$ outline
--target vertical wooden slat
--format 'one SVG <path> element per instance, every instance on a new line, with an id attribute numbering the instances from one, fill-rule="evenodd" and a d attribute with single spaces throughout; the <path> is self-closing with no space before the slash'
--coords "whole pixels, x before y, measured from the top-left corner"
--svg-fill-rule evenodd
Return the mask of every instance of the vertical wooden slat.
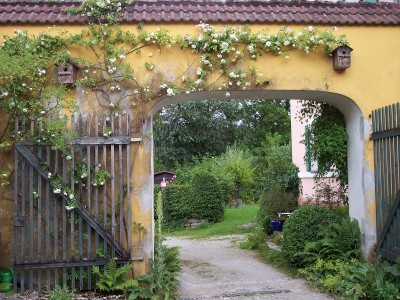
<path id="1" fill-rule="evenodd" d="M 71 230 L 70 235 L 70 249 L 72 258 L 76 258 L 75 255 L 75 211 L 71 209 L 70 214 L 70 226 Z M 75 291 L 75 267 L 71 267 L 71 289 Z M 71 184 L 70 188 L 75 195 L 74 180 L 75 182 L 75 180 L 73 171 L 71 171 L 70 174 L 70 184 Z M 75 166 L 75 148 L 73 145 L 71 148 L 71 166 Z M 71 115 L 71 130 L 75 131 L 75 115 Z"/>
<path id="2" fill-rule="evenodd" d="M 81 214 L 79 214 L 79 259 L 83 259 L 83 223 L 82 225 L 83 221 Z M 83 179 L 79 178 L 79 200 L 84 206 L 83 199 L 83 189 L 82 185 Z M 79 267 L 80 276 L 79 277 L 79 289 L 83 291 L 83 280 L 84 272 L 83 267 Z M 80 114 L 79 117 L 79 136 L 82 137 L 83 135 L 83 125 L 82 114 Z M 82 145 L 79 145 L 79 166 L 80 168 L 83 163 L 83 152 Z"/>
<path id="3" fill-rule="evenodd" d="M 14 153 L 14 199 L 13 208 L 14 218 L 18 216 L 18 209 L 19 211 L 18 202 L 19 180 L 18 181 L 19 171 L 19 157 L 18 152 L 15 148 Z M 17 243 L 19 236 L 19 232 L 18 227 L 15 226 L 15 221 L 14 219 L 13 238 L 13 261 L 14 263 L 18 263 L 20 262 L 19 258 L 17 254 L 18 249 L 17 248 Z M 14 292 L 17 292 L 17 290 L 18 272 L 14 272 L 13 277 L 13 286 Z M 17 116 L 15 119 L 15 132 L 16 134 L 19 130 L 19 122 L 20 120 Z"/>
<path id="4" fill-rule="evenodd" d="M 25 186 L 25 180 L 26 176 L 25 169 L 26 163 L 27 165 L 26 159 L 22 158 L 21 166 L 21 210 L 20 212 L 23 219 L 25 219 L 25 207 L 26 203 L 25 192 L 26 187 Z M 25 249 L 26 233 L 25 226 L 22 226 L 21 229 L 21 262 L 25 262 L 26 260 L 25 253 Z M 25 273 L 23 269 L 21 272 L 21 292 L 24 292 L 25 288 Z M 22 119 L 22 131 L 25 132 L 26 120 L 25 116 L 23 116 Z"/>
<path id="5" fill-rule="evenodd" d="M 111 174 L 111 218 L 112 216 L 111 223 L 111 231 L 114 242 L 116 240 L 115 235 L 115 227 L 116 223 L 115 214 L 115 156 L 114 149 L 115 151 L 115 147 L 112 143 L 111 146 L 111 164 L 110 166 Z M 113 135 L 115 134 L 114 127 L 114 115 L 111 115 L 111 125 L 111 131 Z M 112 250 L 112 257 L 116 256 L 115 255 L 115 248 L 113 245 Z"/>
<path id="6" fill-rule="evenodd" d="M 126 184 L 127 190 L 126 194 L 127 204 L 127 238 L 128 250 L 130 253 L 131 249 L 131 239 L 130 235 L 131 225 L 131 209 L 130 188 L 131 190 L 130 183 L 130 145 L 129 143 L 126 147 Z M 129 138 L 130 134 L 130 118 L 128 114 L 127 113 L 126 120 L 126 134 Z"/>
<path id="7" fill-rule="evenodd" d="M 121 144 L 118 147 L 118 173 L 119 195 L 118 199 L 119 211 L 119 241 L 123 246 L 123 217 L 124 213 L 123 209 L 124 203 L 124 196 L 125 198 L 123 187 L 123 158 L 122 154 L 123 148 Z M 118 135 L 122 137 L 122 119 L 120 114 L 118 117 Z"/>
<path id="8" fill-rule="evenodd" d="M 400 152 L 399 154 L 400 149 L 399 145 L 400 141 L 400 137 L 396 135 L 395 140 L 395 148 L 394 150 L 396 154 L 395 169 L 395 182 L 396 184 L 395 189 L 397 192 L 400 188 Z M 393 221 L 394 226 L 393 224 L 394 233 L 393 235 L 395 239 L 395 247 L 400 248 L 400 217 L 399 219 L 400 212 L 400 208 L 397 208 L 397 211 L 395 215 L 395 219 Z M 397 103 L 393 106 L 395 106 L 394 118 L 395 118 L 395 124 L 396 128 L 400 128 L 400 103 Z"/>
<path id="9" fill-rule="evenodd" d="M 34 178 L 33 171 L 33 166 L 29 164 L 29 175 L 28 179 L 29 183 L 28 193 L 29 209 L 29 260 L 31 263 L 34 259 L 33 255 L 34 243 L 34 219 L 33 217 L 34 213 L 33 202 L 34 204 L 33 193 L 33 182 Z M 29 287 L 30 291 L 33 291 L 33 269 L 29 269 Z M 30 119 L 30 130 L 32 135 L 34 135 L 34 120 L 32 116 Z M 28 147 L 32 153 L 33 151 L 33 146 Z"/>
<path id="10" fill-rule="evenodd" d="M 87 207 L 90 213 L 91 211 L 91 151 L 89 143 L 86 148 L 87 165 L 87 169 L 88 175 L 86 180 L 87 200 Z M 87 258 L 91 258 L 91 228 L 89 223 L 87 223 Z M 87 287 L 90 291 L 91 287 L 91 268 L 87 267 Z M 86 135 L 90 137 L 90 116 L 88 113 L 86 123 Z"/>
<path id="11" fill-rule="evenodd" d="M 395 186 L 394 179 L 395 165 L 394 167 L 395 162 L 394 155 L 394 137 L 391 137 L 387 140 L 389 140 L 390 146 L 389 145 L 390 151 L 390 157 L 391 155 L 390 162 L 389 161 L 390 165 L 391 166 L 389 171 L 390 175 L 389 174 L 390 180 L 390 191 L 389 206 L 390 208 L 394 204 L 395 196 L 396 196 L 393 191 L 394 191 Z M 394 227 L 392 225 L 390 229 L 389 227 L 389 245 L 393 245 L 394 239 L 392 235 Z M 392 123 L 392 119 L 393 115 L 391 112 L 390 116 L 390 120 Z M 390 111 L 392 111 L 392 106 L 390 106 Z M 390 214 L 390 210 L 388 213 Z"/>
<path id="12" fill-rule="evenodd" d="M 67 261 L 67 223 L 66 208 L 67 204 L 65 199 L 63 196 L 62 201 L 62 257 L 63 261 Z M 63 193 L 65 190 L 67 179 L 67 157 L 69 154 L 68 155 L 67 150 L 64 146 L 63 150 L 62 167 L 62 179 L 64 184 L 63 187 Z M 67 269 L 68 268 L 64 267 L 62 269 L 63 287 L 67 287 Z M 64 118 L 65 124 L 67 123 L 67 119 L 66 116 Z"/>
<path id="13" fill-rule="evenodd" d="M 38 188 L 37 193 L 38 193 L 37 206 L 38 213 L 37 220 L 37 244 L 38 262 L 42 261 L 42 247 L 43 249 L 42 240 L 42 201 L 43 197 L 42 192 L 42 177 L 38 172 L 37 177 L 37 184 Z M 38 286 L 38 290 L 42 290 L 42 271 L 40 268 L 38 271 L 38 281 L 37 279 Z M 43 147 L 44 146 L 40 145 L 38 147 L 38 160 L 42 162 L 42 157 Z M 42 130 L 43 125 L 41 120 L 40 119 L 38 125 L 39 133 L 39 137 L 41 140 L 42 136 Z"/>
<path id="14" fill-rule="evenodd" d="M 385 212 L 387 209 L 386 204 L 387 206 L 386 199 L 387 195 L 386 186 L 386 175 L 387 163 L 386 148 L 387 150 L 386 144 L 386 140 L 382 139 L 381 143 L 382 153 L 382 161 L 381 166 L 382 164 L 381 179 L 381 185 L 382 191 L 381 189 L 382 207 L 382 220 L 386 219 L 385 218 Z M 386 111 L 384 107 L 381 112 L 381 125 L 382 131 L 387 129 L 386 128 L 386 121 L 385 116 L 386 118 Z M 383 227 L 383 223 L 382 221 L 381 227 Z"/>
<path id="15" fill-rule="evenodd" d="M 130 253 L 131 249 L 131 237 L 130 233 L 131 229 L 131 183 L 130 185 L 131 179 L 131 167 L 130 158 L 131 152 L 130 145 L 129 143 L 126 147 L 126 185 L 127 213 L 127 219 L 128 226 L 127 224 L 128 231 L 127 236 L 128 234 L 128 250 Z M 129 128 L 130 120 L 128 113 L 126 116 L 126 135 L 130 137 L 130 126 Z"/>
<path id="16" fill-rule="evenodd" d="M 54 244 L 52 251 L 53 249 L 53 258 L 56 262 L 58 259 L 58 253 L 59 249 L 58 240 L 58 204 L 59 200 L 56 198 L 59 197 L 53 194 L 53 200 L 54 204 L 53 211 L 53 217 L 54 231 L 53 229 L 54 234 L 53 239 Z M 59 152 L 57 149 L 54 154 L 54 174 L 59 174 L 59 167 L 58 163 L 59 157 Z M 54 286 L 58 285 L 59 275 L 58 268 L 54 268 Z"/>
<path id="17" fill-rule="evenodd" d="M 384 155 L 385 162 L 384 177 L 385 197 L 384 201 L 385 205 L 384 214 L 384 219 L 386 219 L 388 214 L 388 210 L 390 205 L 390 186 L 389 182 L 390 172 L 390 138 L 385 138 L 384 141 L 385 150 Z M 390 129 L 389 108 L 388 106 L 385 106 L 384 113 L 384 122 L 385 130 L 386 130 Z M 386 236 L 385 239 L 386 241 L 388 236 Z"/>
<path id="18" fill-rule="evenodd" d="M 107 184 L 104 184 L 102 188 L 103 194 L 103 227 L 109 230 L 109 228 L 107 228 L 107 195 L 106 190 Z M 107 171 L 107 150 L 106 145 L 103 145 L 103 154 L 102 152 L 103 158 L 103 166 L 105 171 Z M 106 130 L 107 126 L 107 116 L 103 114 L 103 134 Z M 104 254 L 106 258 L 107 256 L 107 244 L 105 240 L 104 242 Z"/>
<path id="19" fill-rule="evenodd" d="M 54 196 L 53 194 L 50 190 L 50 183 L 47 179 L 46 182 L 46 211 L 45 215 L 46 221 L 46 230 L 45 228 L 46 235 L 45 250 L 46 260 L 48 263 L 51 259 L 50 254 L 50 246 L 51 248 L 50 239 L 50 198 L 54 200 Z M 46 160 L 47 166 L 50 166 L 51 150 L 50 146 L 46 146 Z M 49 288 L 50 286 L 51 275 L 50 272 L 50 268 L 46 268 L 46 283 Z"/>
<path id="20" fill-rule="evenodd" d="M 99 205 L 98 201 L 99 197 L 99 190 L 97 186 L 94 191 L 95 195 L 94 203 L 95 209 L 95 215 L 96 221 L 98 221 L 99 215 Z M 99 137 L 98 127 L 99 125 L 98 120 L 98 116 L 97 113 L 94 117 L 94 131 L 95 137 Z M 95 160 L 95 166 L 97 167 L 99 163 L 99 147 L 96 143 L 95 148 L 94 158 Z M 99 248 L 99 236 L 97 232 L 95 232 L 95 242 L 96 252 Z"/>

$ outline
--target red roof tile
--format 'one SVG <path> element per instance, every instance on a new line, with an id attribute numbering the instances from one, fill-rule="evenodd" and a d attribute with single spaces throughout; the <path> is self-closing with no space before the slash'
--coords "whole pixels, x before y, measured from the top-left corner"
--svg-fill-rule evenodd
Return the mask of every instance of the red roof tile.
<path id="1" fill-rule="evenodd" d="M 376 4 L 360 2 L 356 3 L 332 2 L 314 2 L 296 1 L 290 2 L 276 1 L 272 2 L 242 1 L 184 1 L 137 1 L 125 8 L 125 13 L 121 21 L 126 23 L 143 21 L 148 23 L 155 22 L 204 22 L 273 23 L 305 23 L 342 25 L 346 24 L 353 25 L 400 25 L 400 4 L 390 3 L 382 3 Z M 79 6 L 79 2 L 47 2 L 38 0 L 34 2 L 24 1 L 11 1 L 0 0 L 0 23 L 28 23 L 32 24 L 41 23 L 55 24 L 54 23 L 68 24 L 85 23 L 91 20 L 78 15 L 72 16 L 63 13 L 66 8 Z"/>

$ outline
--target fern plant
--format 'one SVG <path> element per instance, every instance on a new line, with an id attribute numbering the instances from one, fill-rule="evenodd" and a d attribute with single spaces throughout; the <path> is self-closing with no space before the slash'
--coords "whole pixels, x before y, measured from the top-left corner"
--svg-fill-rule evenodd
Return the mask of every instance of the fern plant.
<path id="1" fill-rule="evenodd" d="M 126 275 L 128 271 L 132 268 L 132 265 L 126 264 L 120 267 L 117 267 L 117 263 L 115 258 L 112 258 L 103 269 L 102 272 L 98 266 L 93 266 L 93 274 L 98 277 L 97 284 L 96 282 L 97 287 L 101 292 L 108 293 L 119 293 L 124 292 L 128 289 L 134 287 L 138 285 L 138 281 L 133 279 L 126 280 Z"/>
<path id="2" fill-rule="evenodd" d="M 312 264 L 318 259 L 329 260 L 333 260 L 338 259 L 346 261 L 359 257 L 360 253 L 361 235 L 357 220 L 353 219 L 352 221 L 348 216 L 342 218 L 341 223 L 331 223 L 326 227 L 321 229 L 318 235 L 319 239 L 316 241 L 306 243 L 304 251 L 295 255 L 301 258 L 302 265 L 305 266 Z"/>

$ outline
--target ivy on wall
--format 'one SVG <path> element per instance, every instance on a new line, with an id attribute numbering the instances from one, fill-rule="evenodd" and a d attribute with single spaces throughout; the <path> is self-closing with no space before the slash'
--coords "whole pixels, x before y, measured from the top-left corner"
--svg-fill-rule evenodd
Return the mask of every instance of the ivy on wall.
<path id="1" fill-rule="evenodd" d="M 208 24 L 202 23 L 196 26 L 199 33 L 195 35 L 175 35 L 162 28 L 149 32 L 139 26 L 136 33 L 122 29 L 117 23 L 124 6 L 130 3 L 130 0 L 85 0 L 79 8 L 71 10 L 65 13 L 82 14 L 94 21 L 78 34 L 71 34 L 67 32 L 56 32 L 52 29 L 37 36 L 31 35 L 24 31 L 16 30 L 13 36 L 4 36 L 0 51 L 0 109 L 9 115 L 8 124 L 0 135 L 0 148 L 9 149 L 15 140 L 28 138 L 39 142 L 46 141 L 51 143 L 54 149 L 63 149 L 73 138 L 65 129 L 65 121 L 61 120 L 46 121 L 48 116 L 56 116 L 67 109 L 72 112 L 78 109 L 74 101 L 67 101 L 66 95 L 71 93 L 71 88 L 57 83 L 56 66 L 67 61 L 73 62 L 80 70 L 79 77 L 74 86 L 85 97 L 97 99 L 99 108 L 108 116 L 105 122 L 110 122 L 121 113 L 131 113 L 141 109 L 143 102 L 156 101 L 166 96 L 171 97 L 181 93 L 188 93 L 211 90 L 224 90 L 229 98 L 229 90 L 263 89 L 269 82 L 268 75 L 257 69 L 257 61 L 263 55 L 272 54 L 288 59 L 292 51 L 302 51 L 306 53 L 314 53 L 321 49 L 330 54 L 335 47 L 350 44 L 344 35 L 336 35 L 335 29 L 324 31 L 309 25 L 297 33 L 285 26 L 276 34 L 271 33 L 266 29 L 253 34 L 249 27 L 222 27 L 218 29 Z M 162 54 L 174 50 L 192 54 L 195 59 L 179 74 L 172 75 L 161 68 L 154 57 L 154 53 Z M 33 116 L 35 121 L 44 123 L 44 132 L 39 139 L 35 133 L 14 130 L 11 125 L 16 117 L 27 114 Z M 146 58 L 142 65 L 133 64 L 135 54 L 141 59 Z M 71 54 L 72 49 L 81 53 L 88 53 L 86 57 L 75 56 Z M 10 177 L 10 171 L 4 171 L 0 177 L 5 181 Z M 139 69 L 145 69 L 151 76 L 138 76 Z M 106 130 L 102 135 L 106 137 L 110 135 L 107 126 L 103 126 Z M 103 182 L 102 178 L 96 184 Z"/>

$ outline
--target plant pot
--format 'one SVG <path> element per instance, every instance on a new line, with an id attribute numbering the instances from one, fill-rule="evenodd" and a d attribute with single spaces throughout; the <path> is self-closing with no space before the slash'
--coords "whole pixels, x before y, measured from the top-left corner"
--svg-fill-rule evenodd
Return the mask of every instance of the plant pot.
<path id="1" fill-rule="evenodd" d="M 283 230 L 283 226 L 285 221 L 285 219 L 271 219 L 270 222 L 270 227 L 271 227 L 273 231 L 281 231 Z"/>

